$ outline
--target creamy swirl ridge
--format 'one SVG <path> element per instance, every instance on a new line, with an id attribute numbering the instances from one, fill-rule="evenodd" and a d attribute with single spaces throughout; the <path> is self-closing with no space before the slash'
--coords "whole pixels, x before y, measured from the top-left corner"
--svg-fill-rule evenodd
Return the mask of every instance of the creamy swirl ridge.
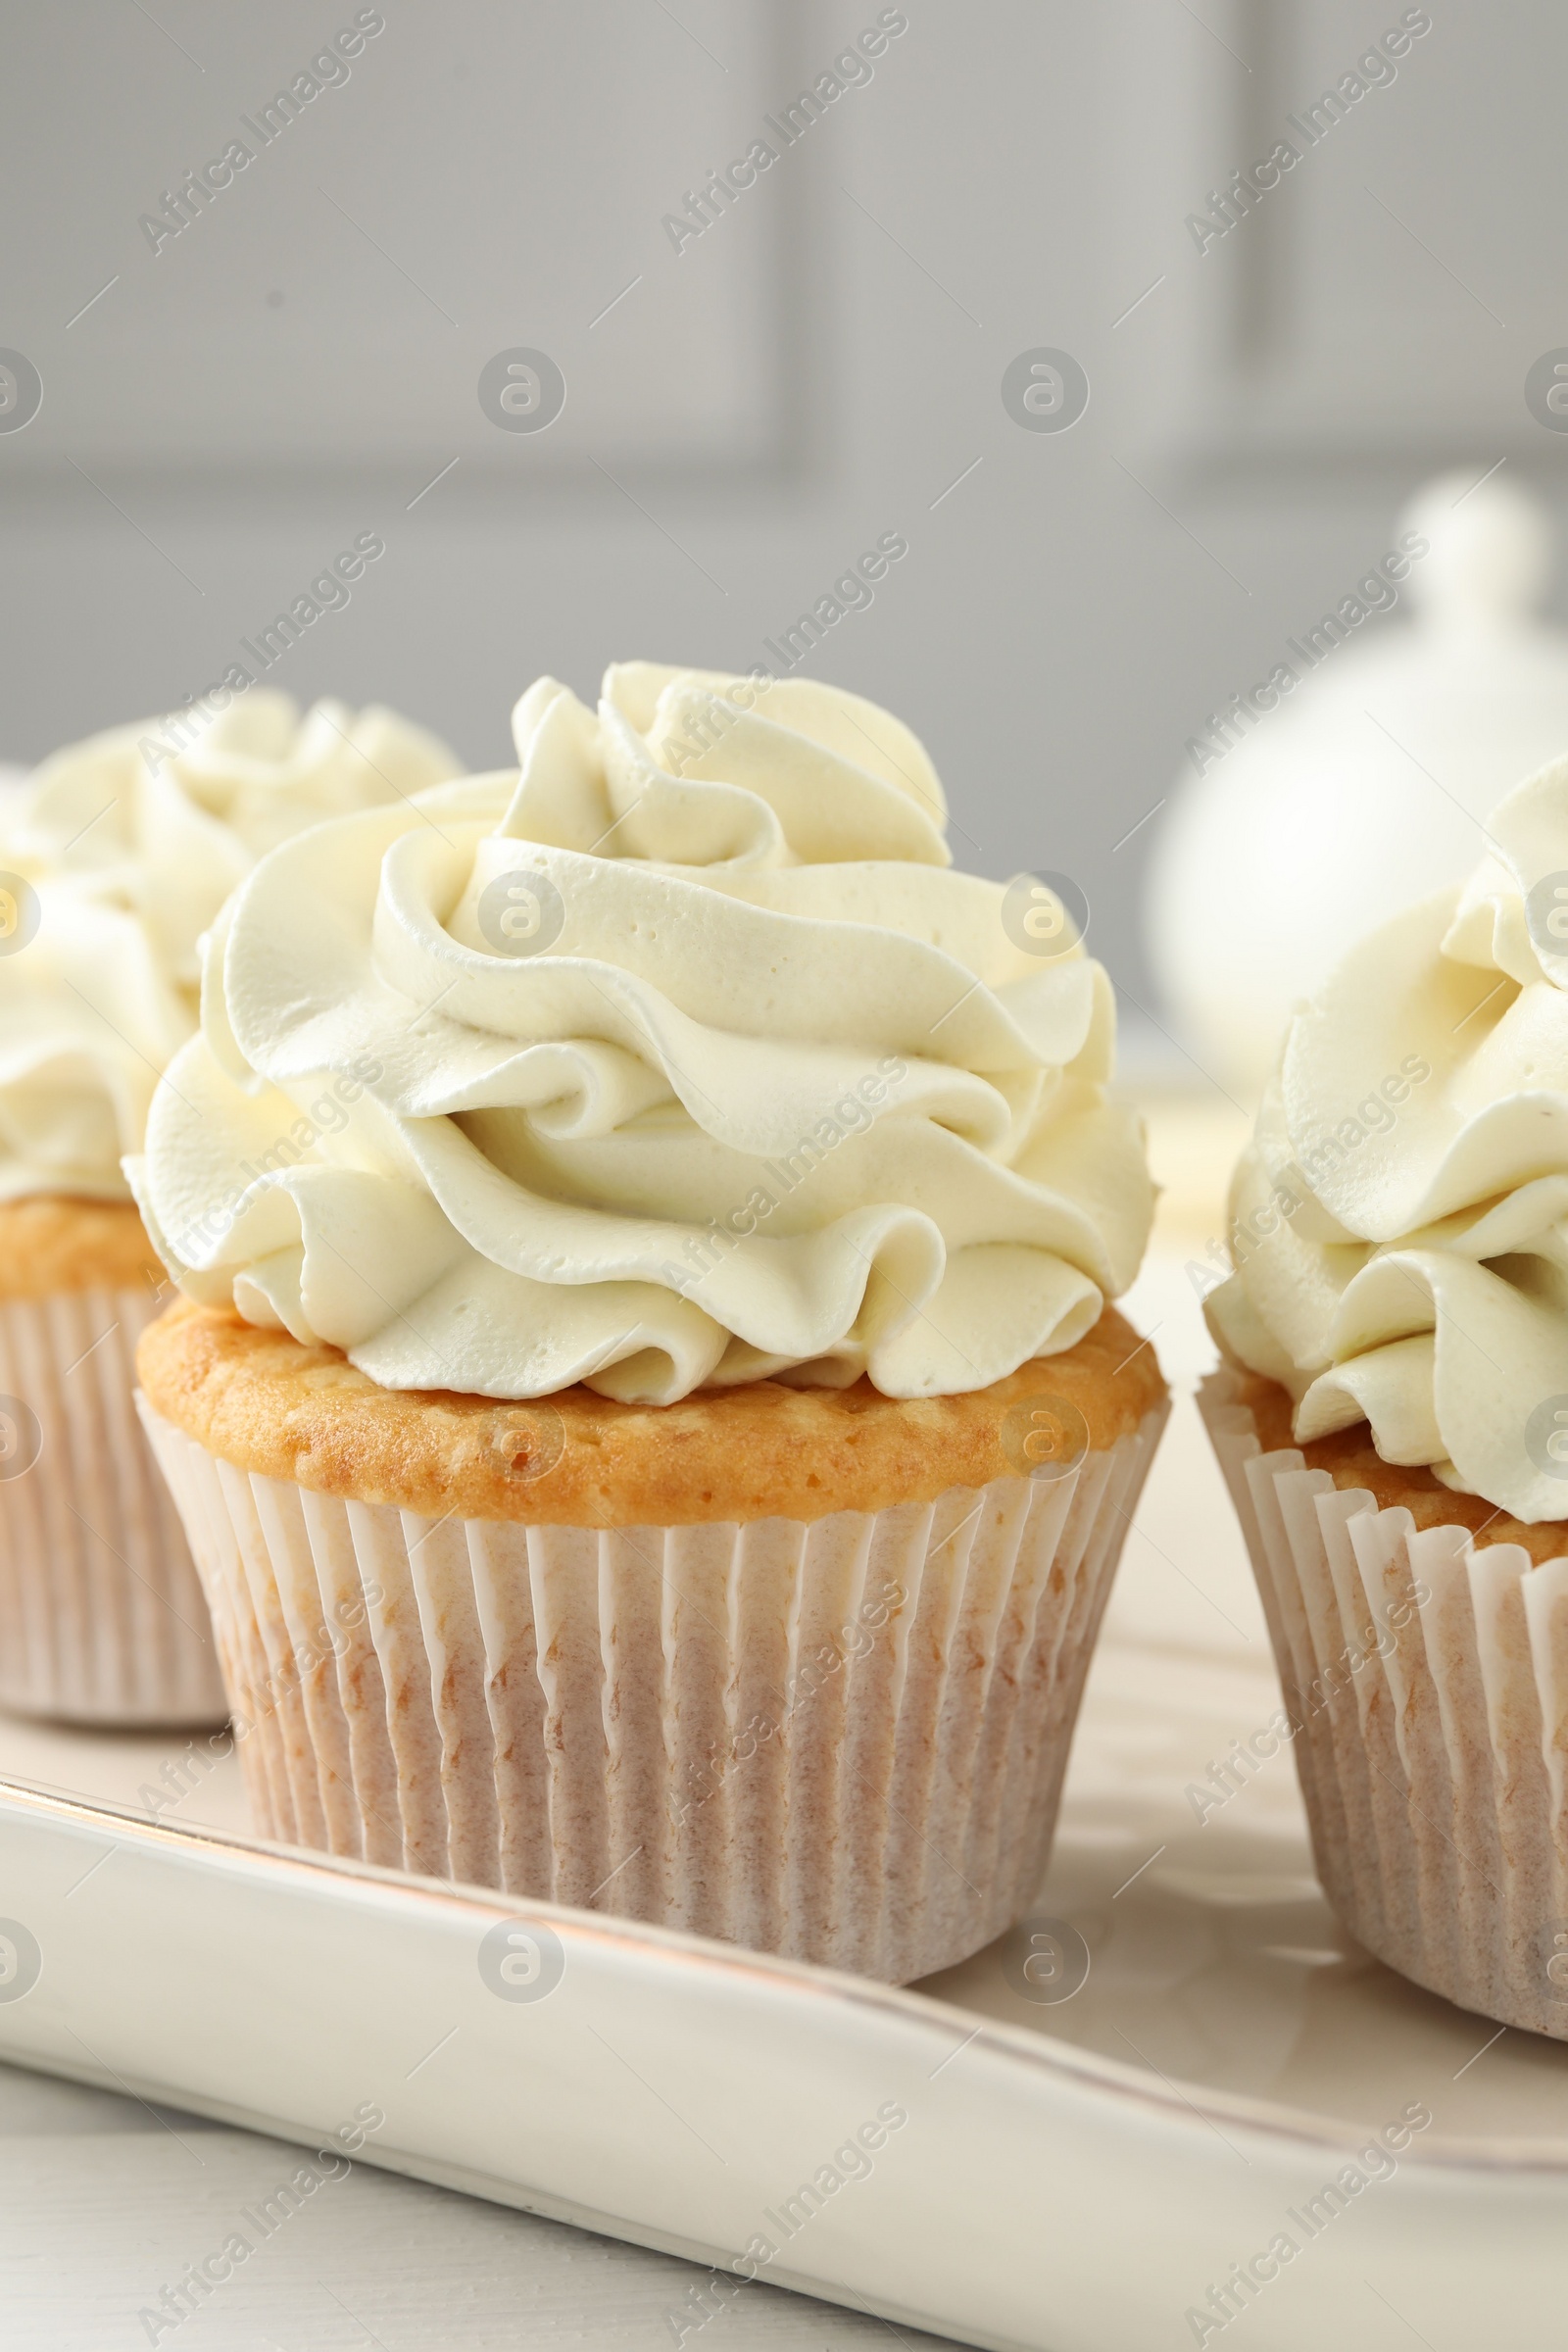
<path id="1" fill-rule="evenodd" d="M 188 713 L 118 727 L 58 752 L 37 769 L 0 838 L 0 1200 L 47 1192 L 123 1200 L 122 1154 L 140 1150 L 156 1077 L 197 1028 L 200 971 L 198 943 L 237 881 L 278 841 L 332 814 L 406 796 L 461 772 L 461 763 L 438 740 L 387 710 L 319 702 L 302 720 L 290 696 L 257 687 L 199 728 Z"/>
<path id="2" fill-rule="evenodd" d="M 837 688 L 630 663 L 609 669 L 596 712 L 549 678 L 528 689 L 513 718 L 519 767 L 340 821 L 275 850 L 235 894 L 210 943 L 201 1028 L 160 1089 L 133 1183 L 155 1241 L 189 1296 L 336 1347 L 384 1387 L 531 1398 L 582 1382 L 614 1398 L 653 1403 L 763 1377 L 917 1396 L 976 1389 L 1077 1341 L 1137 1270 L 1152 1206 L 1137 1118 L 1105 1099 L 1114 1025 L 1109 982 L 1077 946 L 1050 960 L 1008 939 L 1003 886 L 950 870 L 941 786 L 917 739 L 884 710 Z"/>
<path id="3" fill-rule="evenodd" d="M 1296 1437 L 1304 1442 L 1366 1420 L 1379 1454 L 1394 1464 L 1426 1465 L 1452 1490 L 1479 1494 L 1526 1523 L 1568 1518 L 1568 759 L 1523 783 L 1489 820 L 1490 853 L 1461 891 L 1446 891 L 1401 913 L 1359 945 L 1293 1021 L 1251 1143 L 1235 1172 L 1230 1210 L 1234 1273 L 1205 1302 L 1213 1334 L 1230 1358 L 1282 1383 L 1296 1399 Z"/>

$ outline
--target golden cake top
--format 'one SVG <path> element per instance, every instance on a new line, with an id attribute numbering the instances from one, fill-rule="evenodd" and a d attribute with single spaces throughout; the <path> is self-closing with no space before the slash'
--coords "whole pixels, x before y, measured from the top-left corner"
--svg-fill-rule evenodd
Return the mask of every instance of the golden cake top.
<path id="1" fill-rule="evenodd" d="M 319 1492 L 426 1515 L 612 1528 L 818 1518 L 843 1509 L 872 1511 L 1022 1473 L 1046 1478 L 1131 1433 L 1165 1392 L 1153 1350 L 1110 1308 L 1070 1352 L 1024 1365 L 988 1389 L 912 1401 L 886 1398 L 863 1378 L 848 1389 L 799 1389 L 768 1381 L 697 1394 L 666 1406 L 626 1405 L 577 1385 L 550 1398 L 511 1403 L 467 1395 L 383 1390 L 331 1346 L 310 1345 L 181 1299 L 141 1336 L 138 1375 L 155 1411 L 224 1461 Z"/>
<path id="2" fill-rule="evenodd" d="M 0 1299 L 35 1298 L 54 1294 L 150 1285 L 153 1296 L 169 1289 L 168 1280 L 135 1208 L 131 1203 L 42 1195 L 0 1202 Z"/>

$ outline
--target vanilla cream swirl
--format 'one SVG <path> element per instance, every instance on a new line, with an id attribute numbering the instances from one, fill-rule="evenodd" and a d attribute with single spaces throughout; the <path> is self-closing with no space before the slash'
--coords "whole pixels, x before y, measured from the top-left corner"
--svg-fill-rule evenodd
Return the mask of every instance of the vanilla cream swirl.
<path id="1" fill-rule="evenodd" d="M 614 1398 L 652 1403 L 764 1377 L 919 1396 L 983 1388 L 1028 1359 L 1071 1348 L 1137 1271 L 1152 1201 L 1137 1118 L 1105 1100 L 1114 1029 L 1109 982 L 1077 946 L 1051 960 L 1008 938 L 1002 885 L 950 871 L 942 791 L 925 751 L 899 720 L 846 692 L 801 680 L 740 679 L 633 662 L 609 670 L 596 713 L 550 678 L 525 693 L 513 719 L 519 766 L 335 823 L 275 851 L 236 893 L 210 944 L 201 1035 L 179 1054 L 155 1103 L 134 1187 L 155 1239 L 186 1293 L 305 1340 L 331 1342 L 383 1386 L 531 1398 L 582 1382 Z"/>
<path id="2" fill-rule="evenodd" d="M 1367 1420 L 1378 1452 L 1391 1463 L 1429 1466 L 1441 1481 L 1529 1522 L 1568 1517 L 1568 759 L 1553 763 L 1511 793 L 1489 822 L 1491 850 L 1467 884 L 1413 906 L 1365 940 L 1294 1019 L 1251 1144 L 1237 1169 L 1230 1202 L 1236 1272 L 1206 1302 L 1212 1330 L 1230 1357 L 1284 1384 L 1296 1400 L 1296 1434 L 1302 1442 Z"/>
<path id="3" fill-rule="evenodd" d="M 57 753 L 38 768 L 0 836 L 0 1200 L 44 1192 L 124 1200 L 122 1155 L 140 1150 L 157 1076 L 198 1026 L 199 942 L 229 893 L 261 855 L 291 834 L 334 813 L 411 795 L 462 769 L 443 744 L 387 710 L 320 702 L 301 721 L 291 697 L 258 687 L 203 725 L 186 713 L 116 728 Z"/>

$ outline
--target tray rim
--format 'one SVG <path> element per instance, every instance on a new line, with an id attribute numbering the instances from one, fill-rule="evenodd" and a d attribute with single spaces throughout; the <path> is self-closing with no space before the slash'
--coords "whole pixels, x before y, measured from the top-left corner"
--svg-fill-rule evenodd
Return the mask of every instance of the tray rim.
<path id="1" fill-rule="evenodd" d="M 346 1882 L 400 1908 L 440 1910 L 547 1923 L 565 1944 L 633 1947 L 751 1984 L 780 1998 L 824 2000 L 946 2038 L 960 2020 L 975 2028 L 949 2057 L 979 2043 L 990 2055 L 1071 2084 L 1090 2095 L 1173 2120 L 1184 2112 L 1296 2147 L 1352 2152 L 1369 2128 L 1279 2101 L 1176 2077 L 946 2001 L 937 1995 L 629 1918 L 413 1873 L 195 1823 L 152 1822 L 130 1808 L 10 1775 L 0 1775 L 0 1819 L 47 1820 L 101 1837 L 114 1824 L 122 1838 L 198 1866 L 204 1857 L 253 1878 L 318 1888 Z M 1559 2140 L 1433 2132 L 1406 2148 L 1399 2161 L 1422 2172 L 1568 2178 L 1568 2132 Z M 297 2143 L 297 2129 L 278 2130 L 258 2110 L 229 2108 L 143 2080 L 165 2102 Z M 112 2089 L 116 2079 L 0 2047 L 4 2062 Z M 543 2200 L 526 2208 L 570 2220 L 577 2210 Z M 517 2204 L 476 2184 L 492 2177 L 475 2173 L 468 2192 Z M 409 2156 L 406 2169 L 433 2178 L 423 2160 Z M 907 2310 L 899 2316 L 929 2329 L 930 2322 Z M 660 2248 L 694 2258 L 691 2243 Z M 617 2220 L 613 2234 L 628 2234 L 634 2226 Z M 393 2150 L 364 2151 L 371 2163 Z M 604 2229 L 607 2216 L 577 2226 Z M 805 2278 L 800 2291 L 821 2292 Z"/>

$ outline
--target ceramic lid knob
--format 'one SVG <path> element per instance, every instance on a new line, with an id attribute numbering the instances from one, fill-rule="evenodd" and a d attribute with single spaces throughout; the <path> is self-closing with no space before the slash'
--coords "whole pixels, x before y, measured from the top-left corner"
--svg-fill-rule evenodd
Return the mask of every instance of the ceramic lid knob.
<path id="1" fill-rule="evenodd" d="M 1307 613 L 1247 687 L 1194 735 L 1152 858 L 1147 928 L 1157 976 L 1198 1062 L 1241 1101 L 1256 1099 L 1294 1004 L 1312 991 L 1356 939 L 1399 907 L 1463 878 L 1485 849 L 1485 818 L 1515 783 L 1568 749 L 1568 640 L 1534 615 L 1550 565 L 1550 536 L 1537 502 L 1502 474 L 1478 480 L 1479 466 L 1429 482 L 1400 517 L 1389 542 L 1396 561 L 1370 566 L 1320 613 Z M 1411 608 L 1410 619 L 1387 617 L 1396 603 Z"/>
<path id="2" fill-rule="evenodd" d="M 1538 606 L 1552 567 L 1550 533 L 1539 503 L 1498 471 L 1475 484 L 1462 474 L 1445 476 L 1423 488 L 1401 515 L 1397 529 L 1426 538 L 1429 552 L 1408 575 L 1408 597 L 1425 625 L 1446 633 L 1476 629 L 1504 629 L 1525 619 Z"/>

